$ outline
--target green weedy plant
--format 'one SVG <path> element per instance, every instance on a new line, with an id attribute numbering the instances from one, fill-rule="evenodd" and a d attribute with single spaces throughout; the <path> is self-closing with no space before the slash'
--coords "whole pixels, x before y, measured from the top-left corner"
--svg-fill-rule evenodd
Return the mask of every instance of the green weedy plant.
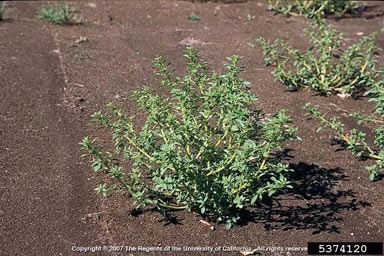
<path id="1" fill-rule="evenodd" d="M 269 6 L 269 9 L 281 14 L 285 15 L 300 16 L 304 16 L 308 18 L 319 18 L 327 16 L 325 15 L 335 14 L 342 17 L 345 13 L 355 11 L 358 7 L 356 1 L 342 0 L 285 0 L 266 0 Z"/>
<path id="2" fill-rule="evenodd" d="M 347 93 L 352 94 L 357 90 L 366 86 L 370 86 L 375 82 L 374 75 L 375 60 L 372 58 L 375 48 L 376 32 L 370 35 L 362 38 L 358 43 L 352 45 L 345 50 L 341 49 L 344 37 L 342 33 L 335 30 L 332 25 L 327 25 L 325 20 L 314 20 L 309 29 L 303 30 L 310 38 L 312 44 L 307 52 L 302 53 L 279 39 L 272 43 L 261 38 L 258 41 L 262 46 L 266 64 L 267 66 L 271 65 L 276 67 L 273 73 L 278 80 L 290 89 L 295 90 L 302 88 L 309 88 L 326 95 L 334 93 Z"/>
<path id="3" fill-rule="evenodd" d="M 81 19 L 78 18 L 76 14 L 74 14 L 74 10 L 66 4 L 64 4 L 60 6 L 55 5 L 57 6 L 43 7 L 40 11 L 40 18 L 44 19 L 54 24 L 65 24 L 70 25 L 77 24 L 81 24 Z"/>
<path id="4" fill-rule="evenodd" d="M 3 21 L 6 15 L 10 12 L 10 8 L 5 8 L 5 6 L 3 2 L 1 0 L 0 2 L 0 21 Z"/>
<path id="5" fill-rule="evenodd" d="M 383 21 L 383 27 L 381 29 L 381 33 L 384 33 L 384 19 Z"/>
<path id="6" fill-rule="evenodd" d="M 86 137 L 81 144 L 94 159 L 93 167 L 96 172 L 102 171 L 116 179 L 117 184 L 111 185 L 102 184 L 96 190 L 105 195 L 111 187 L 127 190 L 132 196 L 137 207 L 148 206 L 156 206 L 163 214 L 167 210 L 188 210 L 212 217 L 218 221 L 227 223 L 228 228 L 239 220 L 238 211 L 248 203 L 253 204 L 266 195 L 271 196 L 280 189 L 291 186 L 283 174 L 290 170 L 287 164 L 283 164 L 275 153 L 282 148 L 282 142 L 294 138 L 295 128 L 288 125 L 291 121 L 284 110 L 269 118 L 259 109 L 252 111 L 248 108 L 257 98 L 250 93 L 249 83 L 237 77 L 242 70 L 238 65 L 240 57 L 236 55 L 228 58 L 229 63 L 224 66 L 229 70 L 223 74 L 208 74 L 206 64 L 198 61 L 196 49 L 188 47 L 185 56 L 189 61 L 188 66 L 189 73 L 182 78 L 173 78 L 166 62 L 162 57 L 156 58 L 154 62 L 162 79 L 159 87 L 167 87 L 170 91 L 170 97 L 164 97 L 153 93 L 147 88 L 134 92 L 133 98 L 140 107 L 138 111 L 146 114 L 146 121 L 140 130 L 136 125 L 136 114 L 130 117 L 112 103 L 108 104 L 109 112 L 104 114 L 99 112 L 93 114 L 94 120 L 103 127 L 111 129 L 115 147 L 113 153 L 104 150 Z"/>
<path id="7" fill-rule="evenodd" d="M 375 128 L 372 130 L 375 136 L 374 145 L 369 145 L 366 141 L 366 134 L 357 129 L 353 129 L 345 132 L 344 125 L 337 116 L 327 118 L 325 114 L 319 111 L 319 106 L 313 106 L 309 103 L 306 104 L 304 108 L 308 111 L 307 115 L 310 115 L 310 119 L 314 118 L 320 121 L 321 126 L 317 130 L 318 132 L 324 127 L 332 129 L 335 133 L 338 139 L 346 143 L 348 149 L 356 156 L 375 160 L 376 164 L 366 167 L 370 174 L 370 180 L 373 181 L 380 174 L 384 173 L 384 78 L 373 84 L 373 88 L 364 94 L 370 97 L 369 101 L 376 102 L 376 105 L 374 115 L 363 115 L 357 112 L 350 115 L 356 119 L 359 126 L 362 122 L 375 124 Z M 384 72 L 384 68 L 379 71 L 377 75 L 383 77 Z"/>
<path id="8" fill-rule="evenodd" d="M 4 3 L 0 2 L 0 21 L 4 20 L 3 19 L 3 4 Z"/>
<path id="9" fill-rule="evenodd" d="M 188 20 L 197 21 L 201 20 L 200 19 L 200 17 L 192 13 L 189 15 L 188 16 Z"/>

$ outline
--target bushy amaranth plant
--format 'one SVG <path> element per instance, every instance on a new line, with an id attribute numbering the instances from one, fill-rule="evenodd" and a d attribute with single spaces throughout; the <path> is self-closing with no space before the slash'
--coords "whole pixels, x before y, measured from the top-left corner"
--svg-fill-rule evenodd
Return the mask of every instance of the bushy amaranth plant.
<path id="1" fill-rule="evenodd" d="M 366 134 L 358 129 L 353 129 L 349 131 L 345 130 L 344 125 L 337 116 L 327 118 L 326 114 L 319 111 L 319 106 L 312 106 L 309 102 L 304 106 L 309 112 L 310 118 L 318 119 L 321 125 L 317 131 L 320 131 L 324 127 L 332 129 L 335 133 L 338 139 L 346 143 L 348 149 L 356 156 L 375 160 L 376 164 L 366 167 L 370 174 L 370 180 L 374 180 L 378 175 L 384 173 L 384 80 L 383 78 L 384 68 L 378 72 L 377 76 L 381 77 L 372 87 L 365 95 L 370 97 L 369 101 L 376 102 L 375 110 L 373 115 L 364 115 L 357 112 L 350 115 L 356 119 L 359 126 L 362 122 L 375 124 L 373 131 L 375 138 L 374 145 L 369 145 L 366 140 Z"/>
<path id="2" fill-rule="evenodd" d="M 134 203 L 139 207 L 147 205 L 156 207 L 160 210 L 181 210 L 186 209 L 209 216 L 230 226 L 239 220 L 238 211 L 248 203 L 252 204 L 264 196 L 271 196 L 278 190 L 288 186 L 289 182 L 283 175 L 289 170 L 288 165 L 282 163 L 275 152 L 282 149 L 282 142 L 294 138 L 295 128 L 288 125 L 291 121 L 284 110 L 268 118 L 260 109 L 250 110 L 250 106 L 257 98 L 250 93 L 249 83 L 237 77 L 242 70 L 238 65 L 240 57 L 236 55 L 228 58 L 229 63 L 225 65 L 229 72 L 221 74 L 207 72 L 207 65 L 198 61 L 195 49 L 188 47 L 186 51 L 189 73 L 182 78 L 173 78 L 165 60 L 159 56 L 154 62 L 162 79 L 159 86 L 169 88 L 170 97 L 158 95 L 147 88 L 135 92 L 133 98 L 140 107 L 138 111 L 146 114 L 146 121 L 141 128 L 137 127 L 135 115 L 130 117 L 112 103 L 108 105 L 109 113 L 98 112 L 93 115 L 94 119 L 104 127 L 111 129 L 115 147 L 113 152 L 108 152 L 86 138 L 81 143 L 94 159 L 93 167 L 96 172 L 102 171 L 116 179 L 117 184 L 111 185 L 101 184 L 97 190 L 105 195 L 110 185 L 127 191 L 134 197 Z"/>
<path id="3" fill-rule="evenodd" d="M 266 65 L 271 65 L 276 67 L 273 73 L 278 80 L 290 89 L 296 90 L 302 88 L 309 88 L 326 95 L 333 93 L 353 93 L 361 87 L 370 86 L 375 82 L 374 73 L 375 62 L 372 55 L 375 49 L 376 32 L 368 36 L 364 37 L 357 43 L 352 45 L 345 50 L 341 48 L 343 41 L 344 35 L 334 29 L 332 25 L 327 25 L 325 20 L 316 20 L 311 24 L 310 28 L 303 31 L 310 37 L 311 45 L 308 51 L 302 53 L 281 40 L 277 40 L 272 43 L 261 38 L 259 41 L 263 49 Z"/>
<path id="4" fill-rule="evenodd" d="M 54 24 L 65 24 L 70 25 L 75 24 L 79 24 L 81 23 L 81 19 L 79 19 L 72 8 L 66 4 L 64 4 L 60 6 L 56 5 L 57 6 L 43 7 L 40 11 L 40 18 L 44 19 Z"/>
<path id="5" fill-rule="evenodd" d="M 300 16 L 304 16 L 308 18 L 318 18 L 323 17 L 330 14 L 335 14 L 341 16 L 348 12 L 355 11 L 358 7 L 356 1 L 342 0 L 266 0 L 269 6 L 269 9 L 281 14 L 286 15 Z"/>

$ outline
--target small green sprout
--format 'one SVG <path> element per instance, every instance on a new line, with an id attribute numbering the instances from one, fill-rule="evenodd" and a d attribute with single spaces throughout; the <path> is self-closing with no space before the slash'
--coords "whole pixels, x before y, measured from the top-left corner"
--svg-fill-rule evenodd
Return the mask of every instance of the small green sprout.
<path id="1" fill-rule="evenodd" d="M 55 5 L 57 6 L 43 7 L 40 11 L 40 15 L 39 13 L 40 18 L 44 19 L 54 24 L 67 24 L 65 25 L 81 24 L 81 19 L 78 18 L 76 14 L 74 14 L 74 10 L 66 4 L 64 4 L 60 6 Z"/>
<path id="2" fill-rule="evenodd" d="M 193 14 L 188 15 L 188 20 L 197 21 L 201 20 L 200 19 L 200 17 L 192 13 Z"/>

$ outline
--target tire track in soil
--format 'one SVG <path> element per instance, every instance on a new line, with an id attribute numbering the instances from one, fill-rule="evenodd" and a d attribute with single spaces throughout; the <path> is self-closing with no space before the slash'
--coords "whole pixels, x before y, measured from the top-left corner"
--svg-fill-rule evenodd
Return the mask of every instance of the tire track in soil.
<path id="1" fill-rule="evenodd" d="M 60 68 L 60 61 L 55 49 L 54 36 L 44 23 L 38 20 L 26 21 L 15 18 L 12 21 L 0 23 L 0 51 L 2 59 L 0 63 L 0 167 L 2 174 L 0 178 L 0 255 L 73 255 L 72 246 L 88 246 L 101 245 L 97 239 L 96 228 L 86 217 L 88 213 L 99 212 L 95 203 L 96 198 L 90 186 L 89 172 L 86 165 L 78 159 L 82 153 L 78 144 L 84 134 L 85 124 L 78 116 L 65 110 L 60 104 L 65 83 Z M 18 6 L 18 11 L 22 11 L 30 6 Z"/>

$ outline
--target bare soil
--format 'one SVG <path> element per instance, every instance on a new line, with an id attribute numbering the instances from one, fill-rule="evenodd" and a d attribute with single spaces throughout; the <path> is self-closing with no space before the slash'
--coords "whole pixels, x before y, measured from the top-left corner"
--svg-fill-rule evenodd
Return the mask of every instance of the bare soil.
<path id="1" fill-rule="evenodd" d="M 331 114 L 340 114 L 350 129 L 356 125 L 347 115 L 356 111 L 370 114 L 374 105 L 365 99 L 342 98 L 335 96 L 323 97 L 309 91 L 290 92 L 273 78 L 271 67 L 265 67 L 261 49 L 256 45 L 256 39 L 262 37 L 272 40 L 279 38 L 302 50 L 307 49 L 308 41 L 302 31 L 311 22 L 302 17 L 284 17 L 268 11 L 265 2 L 260 0 L 234 3 L 195 1 L 79 1 L 70 3 L 83 18 L 84 24 L 72 26 L 53 25 L 36 17 L 43 2 L 6 2 L 5 7 L 11 10 L 0 24 L 0 49 L 2 58 L 0 64 L 0 164 L 2 172 L 0 187 L 0 255 L 80 255 L 72 250 L 73 246 L 106 246 L 121 245 L 134 247 L 199 246 L 235 246 L 256 248 L 260 246 L 306 246 L 309 241 L 384 241 L 384 194 L 383 177 L 375 182 L 370 182 L 364 166 L 372 162 L 358 160 L 347 151 L 331 143 L 330 132 L 315 133 L 316 123 L 305 119 L 303 107 L 306 102 L 312 102 Z M 128 99 L 134 90 L 147 86 L 155 87 L 157 80 L 151 60 L 160 55 L 168 59 L 179 76 L 185 71 L 184 48 L 191 45 L 199 49 L 201 58 L 209 63 L 212 71 L 221 71 L 226 57 L 236 54 L 243 56 L 242 64 L 248 67 L 241 76 L 253 84 L 252 89 L 259 99 L 257 106 L 270 114 L 286 108 L 300 130 L 298 134 L 304 141 L 286 143 L 285 159 L 295 171 L 290 178 L 295 182 L 294 189 L 276 197 L 244 212 L 241 224 L 229 230 L 219 223 L 214 231 L 200 222 L 201 217 L 189 212 L 175 212 L 175 218 L 167 219 L 151 209 L 136 213 L 126 194 L 117 194 L 105 199 L 96 196 L 93 190 L 97 184 L 106 182 L 104 177 L 94 175 L 88 161 L 79 157 L 83 153 L 78 144 L 83 137 L 94 133 L 107 142 L 110 134 L 96 130 L 91 122 L 90 114 L 104 108 L 107 103 L 112 101 L 132 114 L 137 107 Z M 384 5 L 380 1 L 367 3 L 370 7 L 362 14 L 339 19 L 330 17 L 329 21 L 344 33 L 348 44 L 382 28 Z M 299 252 L 261 252 L 261 255 L 307 255 Z M 217 255 L 241 255 L 235 249 L 227 252 L 222 249 Z M 207 252 L 192 252 L 180 251 L 179 255 L 205 255 Z M 379 33 L 377 47 L 384 48 L 384 35 Z M 186 19 L 191 12 L 200 17 L 199 22 Z M 377 57 L 379 64 L 383 64 L 383 52 L 379 49 Z M 125 252 L 119 255 L 145 255 L 145 252 Z M 108 255 L 113 253 L 95 252 L 91 255 Z M 167 254 L 155 251 L 154 255 Z M 248 13 L 254 18 L 248 20 Z"/>

